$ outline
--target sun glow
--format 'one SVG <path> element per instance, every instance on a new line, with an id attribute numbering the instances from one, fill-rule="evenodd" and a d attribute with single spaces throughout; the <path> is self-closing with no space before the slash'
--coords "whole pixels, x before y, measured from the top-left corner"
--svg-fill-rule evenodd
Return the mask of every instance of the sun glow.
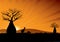
<path id="1" fill-rule="evenodd" d="M 16 27 L 16 30 L 20 30 L 20 28 Z"/>

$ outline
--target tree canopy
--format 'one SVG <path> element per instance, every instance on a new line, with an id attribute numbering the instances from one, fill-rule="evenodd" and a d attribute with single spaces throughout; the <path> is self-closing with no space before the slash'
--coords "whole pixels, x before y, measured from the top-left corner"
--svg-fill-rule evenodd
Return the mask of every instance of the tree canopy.
<path id="1" fill-rule="evenodd" d="M 14 21 L 20 18 L 22 15 L 21 15 L 19 10 L 13 9 L 9 9 L 5 12 L 1 12 L 2 14 L 3 19 L 6 20 L 10 21 Z"/>

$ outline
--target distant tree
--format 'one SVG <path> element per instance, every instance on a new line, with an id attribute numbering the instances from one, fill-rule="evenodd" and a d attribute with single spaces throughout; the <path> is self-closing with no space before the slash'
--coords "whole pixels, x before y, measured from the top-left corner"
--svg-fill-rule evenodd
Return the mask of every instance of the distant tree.
<path id="1" fill-rule="evenodd" d="M 58 25 L 56 23 L 52 23 L 51 26 L 51 27 L 55 28 L 53 29 L 53 33 L 56 33 L 56 28 L 58 28 Z"/>
<path id="2" fill-rule="evenodd" d="M 1 12 L 2 14 L 3 19 L 9 21 L 10 21 L 9 25 L 7 29 L 7 33 L 13 33 L 11 34 L 16 33 L 16 29 L 13 23 L 15 21 L 21 17 L 20 11 L 15 9 L 10 9 L 5 12 Z"/>

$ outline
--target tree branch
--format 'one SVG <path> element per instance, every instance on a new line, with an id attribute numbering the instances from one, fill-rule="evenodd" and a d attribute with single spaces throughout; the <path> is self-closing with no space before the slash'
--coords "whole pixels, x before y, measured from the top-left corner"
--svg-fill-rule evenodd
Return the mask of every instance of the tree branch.
<path id="1" fill-rule="evenodd" d="M 17 11 L 12 17 L 16 16 L 20 11 Z"/>
<path id="2" fill-rule="evenodd" d="M 11 17 L 8 12 L 6 13 L 2 13 L 2 14 L 7 16 L 10 17 Z"/>
<path id="3" fill-rule="evenodd" d="M 21 15 L 15 18 L 14 18 L 13 22 L 14 21 L 21 17 L 23 15 Z"/>
<path id="4" fill-rule="evenodd" d="M 4 20 L 6 20 L 10 21 L 9 18 L 4 18 L 6 17 L 2 16 Z"/>
<path id="5" fill-rule="evenodd" d="M 15 10 L 9 9 L 9 12 L 13 14 L 12 15 L 17 11 Z"/>

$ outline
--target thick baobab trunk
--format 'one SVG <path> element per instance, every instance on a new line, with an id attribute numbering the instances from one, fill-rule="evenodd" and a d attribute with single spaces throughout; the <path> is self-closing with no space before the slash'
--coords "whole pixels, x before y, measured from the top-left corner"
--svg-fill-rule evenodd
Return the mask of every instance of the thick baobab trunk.
<path id="1" fill-rule="evenodd" d="M 56 27 L 55 26 L 53 32 L 55 35 L 56 31 Z"/>
<path id="2" fill-rule="evenodd" d="M 9 25 L 7 29 L 7 34 L 16 34 L 16 29 L 13 23 L 13 21 L 10 21 Z"/>

